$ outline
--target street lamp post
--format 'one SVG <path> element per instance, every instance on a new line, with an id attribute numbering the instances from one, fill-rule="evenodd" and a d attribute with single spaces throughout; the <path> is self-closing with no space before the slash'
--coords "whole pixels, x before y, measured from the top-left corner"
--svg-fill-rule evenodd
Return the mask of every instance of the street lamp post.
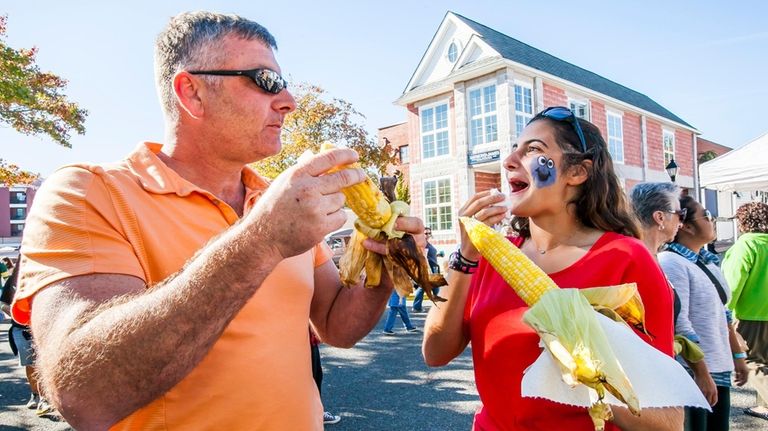
<path id="1" fill-rule="evenodd" d="M 678 165 L 675 163 L 674 159 L 671 159 L 670 163 L 665 167 L 665 169 L 669 176 L 672 182 L 674 183 L 675 181 L 678 169 Z"/>

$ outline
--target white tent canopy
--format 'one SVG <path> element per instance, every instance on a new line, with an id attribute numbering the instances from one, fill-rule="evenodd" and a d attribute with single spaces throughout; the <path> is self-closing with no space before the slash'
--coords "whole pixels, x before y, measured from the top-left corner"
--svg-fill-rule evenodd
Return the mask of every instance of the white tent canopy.
<path id="1" fill-rule="evenodd" d="M 699 170 L 701 187 L 723 191 L 768 191 L 768 133 L 766 133 L 746 145 L 700 165 Z"/>

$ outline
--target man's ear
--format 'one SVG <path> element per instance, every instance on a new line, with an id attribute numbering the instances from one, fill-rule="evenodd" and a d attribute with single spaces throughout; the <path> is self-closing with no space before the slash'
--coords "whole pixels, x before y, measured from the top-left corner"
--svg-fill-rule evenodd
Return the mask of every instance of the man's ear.
<path id="1" fill-rule="evenodd" d="M 566 175 L 568 185 L 576 186 L 581 184 L 585 182 L 589 177 L 589 173 L 592 169 L 593 163 L 591 160 L 584 160 L 576 165 L 570 167 Z"/>
<path id="2" fill-rule="evenodd" d="M 181 71 L 174 75 L 173 82 L 173 87 L 175 96 L 180 108 L 184 111 L 191 117 L 197 119 L 201 117 L 204 113 L 204 108 L 202 98 L 205 90 L 200 81 L 186 71 Z"/>

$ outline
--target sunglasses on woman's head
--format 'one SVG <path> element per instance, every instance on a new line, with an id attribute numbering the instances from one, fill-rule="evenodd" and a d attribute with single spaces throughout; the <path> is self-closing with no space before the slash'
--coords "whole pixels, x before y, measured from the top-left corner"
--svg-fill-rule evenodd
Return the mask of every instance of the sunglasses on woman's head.
<path id="1" fill-rule="evenodd" d="M 557 106 L 548 108 L 541 112 L 539 115 L 556 121 L 567 122 L 571 124 L 579 138 L 582 152 L 586 152 L 587 148 L 584 135 L 577 118 L 571 110 L 565 107 Z"/>
<path id="2" fill-rule="evenodd" d="M 288 86 L 287 81 L 278 73 L 272 70 L 264 68 L 258 68 L 247 70 L 214 70 L 192 71 L 188 73 L 195 75 L 231 76 L 244 76 L 250 78 L 258 87 L 267 92 L 273 94 L 278 94 Z"/>
<path id="3" fill-rule="evenodd" d="M 680 210 L 667 210 L 666 212 L 673 214 L 676 214 L 681 222 L 685 220 L 687 213 L 687 208 L 683 208 Z"/>

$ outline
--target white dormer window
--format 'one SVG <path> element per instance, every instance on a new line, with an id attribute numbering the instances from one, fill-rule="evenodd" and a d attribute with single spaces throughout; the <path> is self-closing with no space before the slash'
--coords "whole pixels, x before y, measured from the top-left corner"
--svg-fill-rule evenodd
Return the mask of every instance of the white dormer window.
<path id="1" fill-rule="evenodd" d="M 457 61 L 459 53 L 459 49 L 458 45 L 456 41 L 452 41 L 448 47 L 447 50 L 446 54 L 447 58 L 450 63 L 454 63 Z"/>

